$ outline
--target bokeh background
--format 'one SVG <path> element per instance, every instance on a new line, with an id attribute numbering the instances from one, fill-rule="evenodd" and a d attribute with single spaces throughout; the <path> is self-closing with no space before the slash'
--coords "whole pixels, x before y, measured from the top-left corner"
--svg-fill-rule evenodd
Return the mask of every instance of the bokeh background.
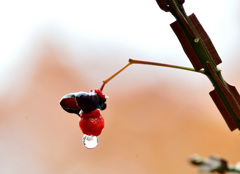
<path id="1" fill-rule="evenodd" d="M 240 137 L 238 131 L 230 132 L 222 117 L 208 94 L 213 88 L 208 79 L 201 74 L 165 68 L 142 65 L 132 65 L 105 86 L 104 93 L 109 96 L 107 109 L 102 112 L 105 119 L 105 128 L 99 139 L 99 144 L 95 149 L 89 150 L 82 145 L 82 134 L 78 126 L 79 118 L 63 111 L 59 105 L 60 98 L 67 93 L 95 89 L 101 86 L 102 81 L 126 64 L 130 58 L 160 62 L 192 67 L 169 25 L 174 19 L 171 14 L 161 11 L 154 0 L 124 0 L 120 1 L 104 0 L 77 0 L 40 0 L 31 1 L 27 0 L 9 0 L 0 2 L 0 19 L 1 23 L 0 36 L 0 143 L 0 174 L 20 174 L 24 173 L 45 174 L 91 174 L 96 173 L 113 174 L 131 173 L 146 174 L 169 173 L 173 174 L 182 173 L 197 173 L 197 169 L 188 164 L 188 160 L 194 153 L 207 157 L 212 154 L 227 158 L 232 165 L 240 161 Z M 222 59 L 223 63 L 219 66 L 226 80 L 240 89 L 239 50 L 239 34 L 240 22 L 239 17 L 240 1 L 236 0 L 227 1 L 221 0 L 198 0 L 190 1 L 186 0 L 184 7 L 189 15 L 194 12 L 211 38 Z"/>

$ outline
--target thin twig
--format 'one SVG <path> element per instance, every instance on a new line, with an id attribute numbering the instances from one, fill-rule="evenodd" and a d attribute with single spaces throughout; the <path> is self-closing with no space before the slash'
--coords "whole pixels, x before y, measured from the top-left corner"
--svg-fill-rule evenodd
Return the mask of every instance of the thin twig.
<path id="1" fill-rule="evenodd" d="M 133 64 L 138 64 L 149 65 L 165 67 L 178 69 L 185 70 L 189 71 L 196 72 L 204 74 L 204 70 L 202 70 L 196 71 L 196 70 L 192 68 L 179 66 L 167 64 L 154 62 L 138 60 L 133 59 L 129 59 L 129 62 L 123 67 L 118 71 L 105 80 L 103 82 L 100 88 L 101 92 L 102 91 L 105 85 L 111 80 L 124 70 L 130 65 Z"/>
<path id="2" fill-rule="evenodd" d="M 195 69 L 187 67 L 173 65 L 161 63 L 153 62 L 138 60 L 133 59 L 129 59 L 129 63 L 130 62 L 133 64 L 142 64 L 149 65 L 160 66 L 165 67 L 178 69 L 190 71 L 194 72 L 198 72 L 204 74 L 204 70 L 196 71 Z"/>

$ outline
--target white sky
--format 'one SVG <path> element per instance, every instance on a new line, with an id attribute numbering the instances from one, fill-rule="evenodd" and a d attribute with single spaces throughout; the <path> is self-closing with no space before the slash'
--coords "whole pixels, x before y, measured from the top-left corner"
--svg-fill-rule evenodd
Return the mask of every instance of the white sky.
<path id="1" fill-rule="evenodd" d="M 75 0 L 25 0 L 11 0 L 3 1 L 0 2 L 0 22 L 1 20 L 0 45 L 1 49 L 0 54 L 0 64 L 3 64 L 6 60 L 18 57 L 21 52 L 31 46 L 32 41 L 37 38 L 39 34 L 45 30 L 51 28 L 66 32 L 71 37 L 63 36 L 70 42 L 74 37 L 76 38 L 81 35 L 92 37 L 97 40 L 104 38 L 105 41 L 106 38 L 119 40 L 119 42 L 126 42 L 145 47 L 152 50 L 156 49 L 159 50 L 159 32 L 168 33 L 170 29 L 168 25 L 173 22 L 173 18 L 169 13 L 165 13 L 158 8 L 155 0 L 123 0 L 119 1 L 107 0 Z M 197 16 L 204 27 L 220 48 L 222 47 L 221 42 L 218 42 L 218 37 L 226 37 L 222 34 L 215 37 L 215 28 L 226 27 L 220 30 L 229 37 L 228 32 L 233 33 L 238 31 L 233 22 L 239 21 L 236 11 L 240 8 L 238 0 L 224 1 L 226 0 L 186 0 L 185 4 L 185 8 L 188 14 L 194 12 Z M 167 34 L 163 34 L 162 41 L 170 40 Z M 233 38 L 224 38 L 224 39 L 235 39 L 230 35 Z"/>
<path id="2" fill-rule="evenodd" d="M 133 51 L 139 50 L 140 54 L 144 53 L 150 58 L 147 60 L 157 60 L 161 57 L 165 57 L 164 63 L 170 63 L 184 66 L 184 61 L 190 65 L 189 60 L 185 57 L 183 61 L 179 57 L 185 56 L 172 30 L 169 25 L 175 20 L 170 13 L 166 13 L 160 10 L 155 0 L 123 0 L 119 1 L 109 0 L 36 0 L 0 0 L 0 19 L 1 23 L 0 36 L 0 73 L 5 75 L 4 71 L 13 68 L 20 62 L 24 62 L 24 56 L 36 46 L 37 41 L 47 34 L 51 39 L 52 37 L 56 45 L 62 46 L 74 55 L 79 53 L 80 45 L 84 54 L 98 53 L 102 57 L 109 52 L 109 45 L 114 44 L 125 49 L 129 48 L 130 52 L 122 62 L 125 62 L 130 57 L 138 58 Z M 225 62 L 224 56 L 236 49 L 237 38 L 239 31 L 239 18 L 240 0 L 234 0 L 229 1 L 223 0 L 186 0 L 184 6 L 186 11 L 189 15 L 194 12 L 202 24 L 212 40 L 220 55 Z M 78 62 L 79 55 L 71 58 Z M 94 54 L 91 59 L 98 58 Z"/>

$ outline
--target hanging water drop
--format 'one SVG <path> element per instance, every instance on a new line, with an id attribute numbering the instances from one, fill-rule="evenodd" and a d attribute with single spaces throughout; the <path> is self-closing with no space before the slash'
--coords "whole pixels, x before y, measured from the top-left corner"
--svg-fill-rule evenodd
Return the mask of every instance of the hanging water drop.
<path id="1" fill-rule="evenodd" d="M 83 137 L 83 143 L 85 147 L 90 149 L 95 148 L 98 144 L 98 137 L 97 136 L 93 136 L 89 135 L 91 136 L 84 134 Z"/>

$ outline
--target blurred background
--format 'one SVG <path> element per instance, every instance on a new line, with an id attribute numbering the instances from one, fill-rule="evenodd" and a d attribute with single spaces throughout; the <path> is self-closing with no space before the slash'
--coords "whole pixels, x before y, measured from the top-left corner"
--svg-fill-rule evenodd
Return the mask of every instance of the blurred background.
<path id="1" fill-rule="evenodd" d="M 90 150 L 85 148 L 82 143 L 82 133 L 78 126 L 79 118 L 62 110 L 59 104 L 61 97 L 68 93 L 100 88 L 102 81 L 118 70 L 127 63 L 129 58 L 153 61 L 191 67 L 191 66 L 169 24 L 175 21 L 170 13 L 166 13 L 160 10 L 155 0 L 124 0 L 120 1 L 104 0 L 80 0 L 76 1 L 72 0 L 34 0 L 9 0 L 0 2 L 0 19 L 1 23 L 0 36 L 0 139 L 0 174 L 20 174 L 24 173 L 47 174 L 78 174 L 82 173 L 89 174 L 97 173 L 112 174 L 132 173 L 145 174 L 169 173 L 173 174 L 182 173 L 197 173 L 197 169 L 189 165 L 188 160 L 193 154 L 199 154 L 206 157 L 212 154 L 225 157 L 232 165 L 240 161 L 240 138 L 238 130 L 231 133 L 208 93 L 214 89 L 208 79 L 200 74 L 167 68 L 142 65 L 132 65 L 118 76 L 106 85 L 103 92 L 109 97 L 107 102 L 108 106 L 102 113 L 105 119 L 105 128 L 99 139 L 99 145 L 94 149 Z M 198 0 L 190 1 L 186 0 L 184 6 L 188 15 L 194 12 L 212 40 L 223 62 L 219 67 L 228 83 L 232 84 L 240 90 L 239 49 L 239 32 L 240 24 L 239 15 L 240 1 L 236 0 L 227 1 L 221 0 Z"/>

